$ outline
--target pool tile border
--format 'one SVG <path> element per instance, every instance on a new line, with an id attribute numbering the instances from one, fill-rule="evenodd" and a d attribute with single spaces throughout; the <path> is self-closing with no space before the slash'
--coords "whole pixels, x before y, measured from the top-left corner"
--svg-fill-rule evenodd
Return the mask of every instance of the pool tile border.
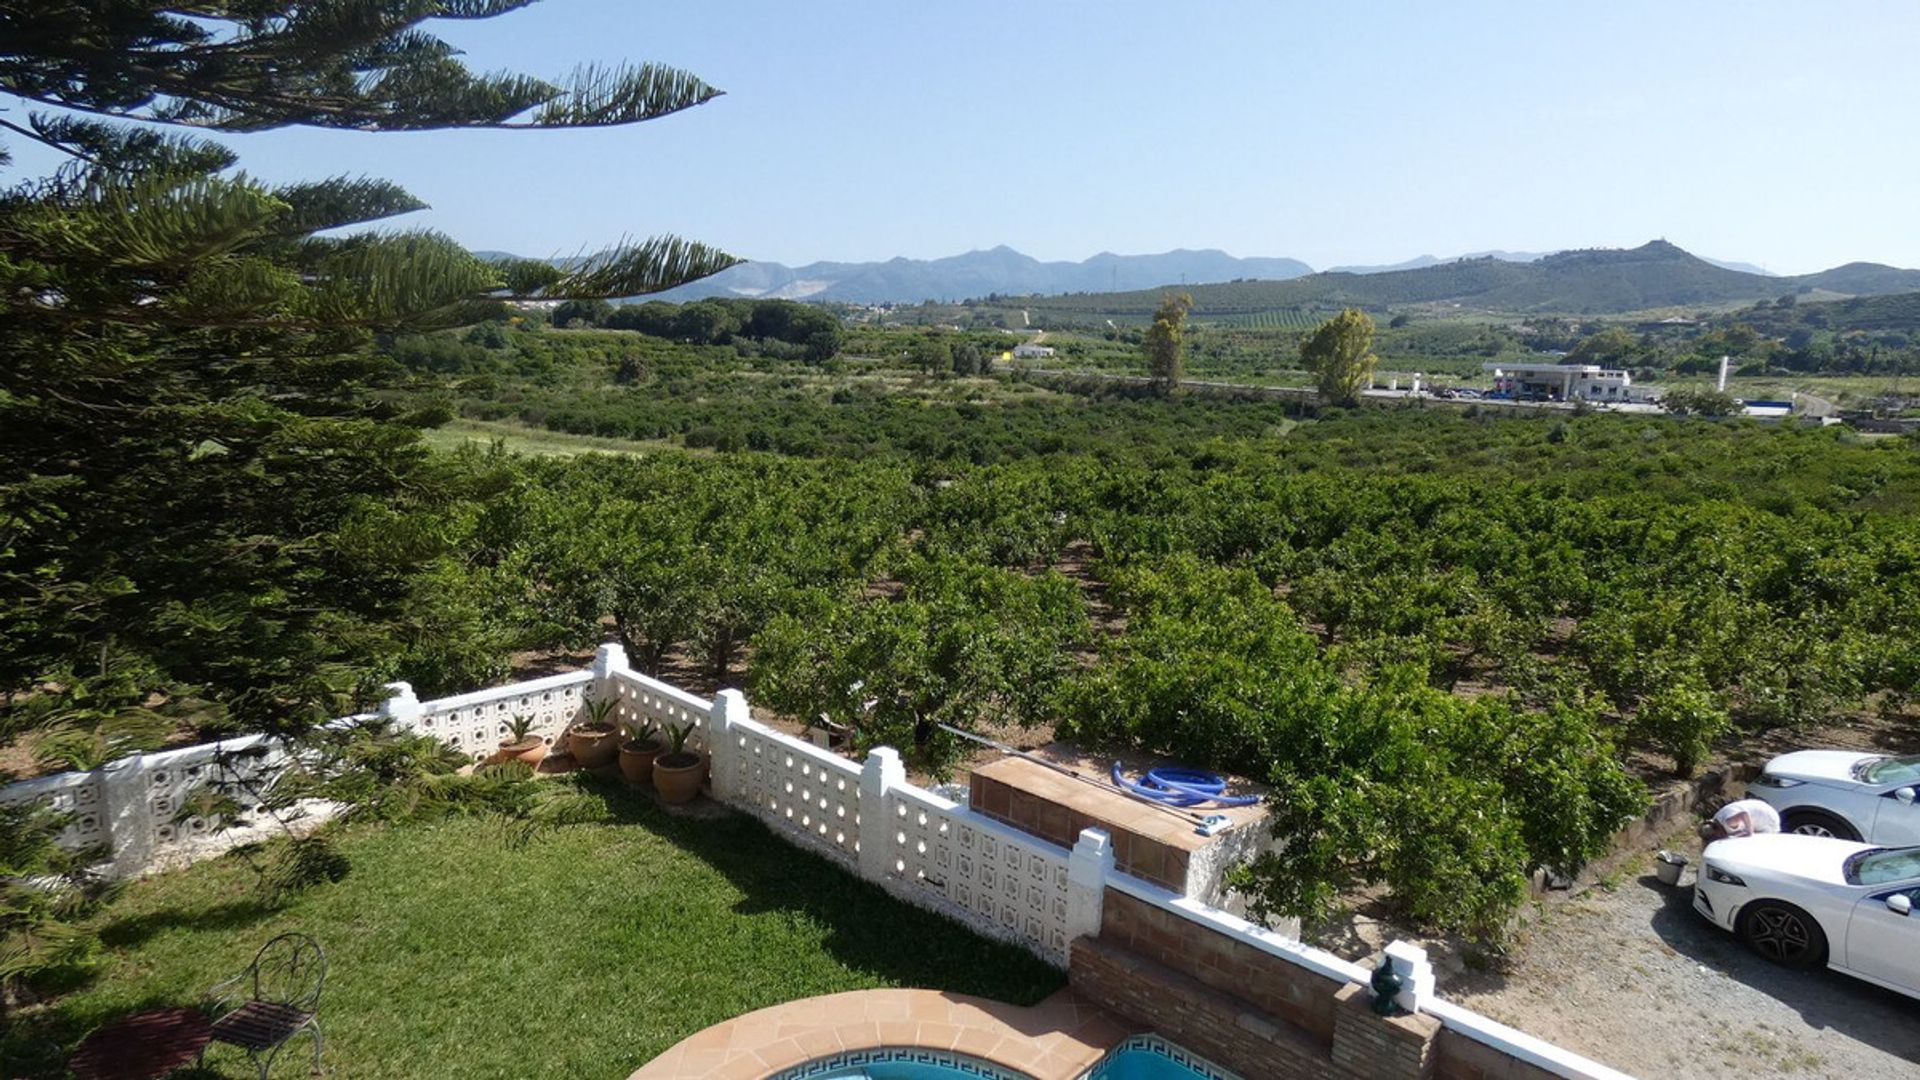
<path id="1" fill-rule="evenodd" d="M 1193 1052 L 1154 1034 L 1143 1034 L 1129 1037 L 1110 1052 L 1109 1057 L 1126 1050 L 1146 1050 L 1154 1052 L 1197 1073 L 1204 1080 L 1243 1080 L 1238 1075 Z"/>
<path id="2" fill-rule="evenodd" d="M 837 1070 L 857 1066 L 898 1062 L 941 1065 L 969 1077 L 977 1077 L 983 1080 L 1031 1080 L 1026 1074 L 1018 1073 L 958 1053 L 922 1048 L 883 1048 L 845 1052 L 772 1075 L 768 1080 L 807 1080 L 828 1075 Z"/>

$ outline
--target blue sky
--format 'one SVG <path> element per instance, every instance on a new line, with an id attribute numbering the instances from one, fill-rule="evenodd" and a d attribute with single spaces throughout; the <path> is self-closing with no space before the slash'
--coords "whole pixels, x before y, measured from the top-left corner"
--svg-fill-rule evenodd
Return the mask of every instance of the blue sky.
<path id="1" fill-rule="evenodd" d="M 475 66 L 554 75 L 583 60 L 653 59 L 688 67 L 729 92 L 707 106 L 644 126 L 579 132 L 368 135 L 295 131 L 228 139 L 251 172 L 279 180 L 346 172 L 397 179 L 435 207 L 411 218 L 473 246 L 541 255 L 591 249 L 624 234 L 680 233 L 749 256 L 788 262 L 939 256 L 1004 243 L 1044 259 L 1193 247 L 1302 258 L 1317 267 L 1478 250 L 1629 246 L 1662 236 L 1697 252 L 1798 273 L 1857 259 L 1920 267 L 1920 147 L 1913 108 L 1920 99 L 1920 3 L 1354 3 L 976 2 L 972 3 L 551 0 L 484 24 L 442 24 Z M 45 161 L 10 140 L 28 170 Z"/>

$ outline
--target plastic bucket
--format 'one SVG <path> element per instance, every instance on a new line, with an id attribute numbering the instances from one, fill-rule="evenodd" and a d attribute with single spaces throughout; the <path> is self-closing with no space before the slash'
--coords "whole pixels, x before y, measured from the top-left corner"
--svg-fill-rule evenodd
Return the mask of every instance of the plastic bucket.
<path id="1" fill-rule="evenodd" d="M 1680 877 L 1689 860 L 1687 856 L 1663 850 L 1656 854 L 1655 861 L 1656 874 L 1661 883 L 1670 886 L 1678 885 Z"/>

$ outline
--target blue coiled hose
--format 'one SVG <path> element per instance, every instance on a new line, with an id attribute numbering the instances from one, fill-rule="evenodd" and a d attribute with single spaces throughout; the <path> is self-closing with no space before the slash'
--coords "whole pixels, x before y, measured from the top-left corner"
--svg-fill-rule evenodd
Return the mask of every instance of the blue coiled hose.
<path id="1" fill-rule="evenodd" d="M 1172 806 L 1189 807 L 1205 803 L 1226 807 L 1246 806 L 1260 802 L 1259 795 L 1225 796 L 1226 782 L 1220 775 L 1199 770 L 1176 768 L 1156 768 L 1148 771 L 1143 782 L 1136 782 L 1126 777 L 1119 762 L 1114 762 L 1111 772 L 1113 782 L 1122 789 L 1140 798 Z"/>

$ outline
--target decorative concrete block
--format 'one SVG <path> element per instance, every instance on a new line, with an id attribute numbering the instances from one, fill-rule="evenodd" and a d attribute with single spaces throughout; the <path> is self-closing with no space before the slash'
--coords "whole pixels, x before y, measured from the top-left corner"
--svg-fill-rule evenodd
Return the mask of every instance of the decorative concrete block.
<path id="1" fill-rule="evenodd" d="M 1402 941 L 1395 941 L 1387 945 L 1384 951 L 1386 958 L 1403 981 L 1403 988 L 1395 999 L 1397 1005 L 1409 1012 L 1420 1012 L 1433 995 L 1435 986 L 1435 973 L 1424 948 Z"/>

